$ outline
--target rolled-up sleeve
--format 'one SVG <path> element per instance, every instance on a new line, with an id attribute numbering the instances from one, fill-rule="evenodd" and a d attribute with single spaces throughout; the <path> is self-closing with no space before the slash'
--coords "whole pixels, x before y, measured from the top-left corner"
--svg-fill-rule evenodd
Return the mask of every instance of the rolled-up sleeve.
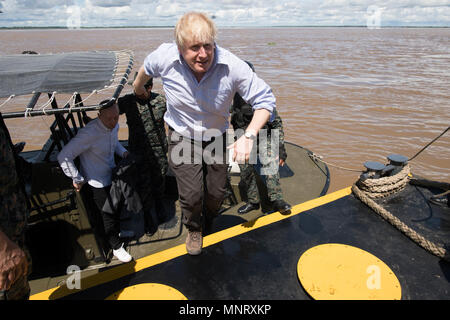
<path id="1" fill-rule="evenodd" d="M 274 118 L 274 112 L 276 108 L 276 99 L 271 88 L 263 79 L 259 78 L 255 72 L 243 61 L 237 63 L 237 72 L 236 70 L 237 85 L 236 90 L 246 102 L 252 106 L 254 110 L 263 109 L 268 110 L 271 114 L 270 123 Z"/>
<path id="2" fill-rule="evenodd" d="M 160 77 L 160 69 L 162 64 L 160 64 L 173 54 L 173 45 L 168 43 L 162 43 L 157 49 L 152 52 L 145 58 L 144 62 L 144 66 L 145 72 L 148 76 L 155 77 Z"/>
<path id="3" fill-rule="evenodd" d="M 70 141 L 61 151 L 58 155 L 57 159 L 65 175 L 72 179 L 76 183 L 81 183 L 85 181 L 84 177 L 81 174 L 77 168 L 74 163 L 74 159 L 84 152 L 89 148 L 89 135 L 81 129 L 78 134 L 73 138 Z"/>

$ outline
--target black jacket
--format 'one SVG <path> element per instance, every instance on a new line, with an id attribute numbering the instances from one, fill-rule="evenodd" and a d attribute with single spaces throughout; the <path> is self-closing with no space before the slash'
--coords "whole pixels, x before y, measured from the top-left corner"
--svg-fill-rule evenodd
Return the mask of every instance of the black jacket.
<path id="1" fill-rule="evenodd" d="M 122 159 L 113 171 L 112 182 L 110 192 L 110 198 L 105 203 L 103 207 L 103 212 L 111 214 L 119 214 L 120 209 L 120 218 L 125 219 L 129 218 L 134 214 L 143 213 L 143 208 L 142 203 L 137 191 L 137 184 L 139 180 L 139 174 L 138 170 L 137 159 L 133 154 L 129 154 L 127 158 Z"/>

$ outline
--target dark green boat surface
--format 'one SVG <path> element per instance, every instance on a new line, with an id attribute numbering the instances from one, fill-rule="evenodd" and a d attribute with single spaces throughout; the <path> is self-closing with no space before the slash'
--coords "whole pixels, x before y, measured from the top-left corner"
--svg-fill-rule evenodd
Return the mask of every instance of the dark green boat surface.
<path id="1" fill-rule="evenodd" d="M 96 274 L 121 262 L 114 259 L 105 261 L 102 258 L 101 250 L 90 223 L 84 201 L 79 194 L 74 194 L 75 206 L 70 210 L 61 209 L 62 212 L 50 218 L 44 218 L 32 224 L 28 231 L 28 243 L 33 259 L 33 272 L 30 280 L 32 295 L 64 284 L 68 276 L 66 272 L 68 267 L 72 265 L 80 267 L 83 277 Z M 309 150 L 291 143 L 285 143 L 289 159 L 284 167 L 280 167 L 281 184 L 285 201 L 295 205 L 322 196 L 327 192 L 329 184 L 329 171 L 325 164 L 312 160 L 309 156 Z M 134 240 L 128 243 L 127 249 L 135 260 L 184 243 L 186 236 L 186 230 L 180 223 L 180 210 L 178 204 L 176 192 L 176 183 L 174 177 L 169 177 L 169 186 L 164 203 L 167 211 L 173 213 L 173 218 L 168 222 L 160 226 L 157 232 L 151 236 L 145 235 L 138 240 Z M 244 204 L 239 185 L 240 178 L 238 173 L 230 173 L 230 193 L 223 205 L 223 212 L 214 222 L 214 232 L 257 219 L 267 213 L 270 209 L 264 196 L 264 187 L 260 180 L 258 183 L 261 188 L 262 202 L 262 208 L 243 215 L 237 214 L 237 209 Z M 39 160 L 33 165 L 40 168 L 34 173 L 41 176 L 33 178 L 34 193 L 47 200 L 64 198 L 67 193 L 71 192 L 70 180 L 63 175 L 59 168 L 57 163 L 51 162 L 42 164 Z M 30 159 L 38 159 L 40 155 L 31 153 L 26 156 Z M 60 206 L 67 207 L 70 200 Z M 49 181 L 48 175 L 52 177 Z"/>

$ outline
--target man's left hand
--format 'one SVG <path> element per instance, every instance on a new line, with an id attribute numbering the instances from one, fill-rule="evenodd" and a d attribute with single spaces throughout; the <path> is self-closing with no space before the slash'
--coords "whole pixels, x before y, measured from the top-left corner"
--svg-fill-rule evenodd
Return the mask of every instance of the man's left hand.
<path id="1" fill-rule="evenodd" d="M 252 151 L 254 140 L 248 138 L 244 136 L 241 136 L 238 140 L 226 148 L 234 150 L 232 160 L 235 161 L 240 164 L 243 164 L 249 161 L 251 151 Z"/>

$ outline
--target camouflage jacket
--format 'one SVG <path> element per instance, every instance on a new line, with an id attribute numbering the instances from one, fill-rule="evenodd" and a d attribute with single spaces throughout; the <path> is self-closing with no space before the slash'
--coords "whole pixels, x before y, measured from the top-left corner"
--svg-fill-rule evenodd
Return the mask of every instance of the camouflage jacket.
<path id="1" fill-rule="evenodd" d="M 20 186 L 16 166 L 11 139 L 0 113 L 0 230 L 6 234 L 12 241 L 16 242 L 19 246 L 23 246 L 23 239 L 27 218 L 28 211 L 25 197 Z"/>
<path id="2" fill-rule="evenodd" d="M 120 114 L 126 113 L 129 135 L 128 143 L 130 152 L 141 155 L 153 154 L 155 150 L 161 153 L 166 153 L 168 149 L 163 117 L 166 111 L 166 101 L 165 96 L 152 92 L 149 102 L 150 107 L 144 102 L 136 98 L 134 94 L 128 94 L 118 99 Z"/>

